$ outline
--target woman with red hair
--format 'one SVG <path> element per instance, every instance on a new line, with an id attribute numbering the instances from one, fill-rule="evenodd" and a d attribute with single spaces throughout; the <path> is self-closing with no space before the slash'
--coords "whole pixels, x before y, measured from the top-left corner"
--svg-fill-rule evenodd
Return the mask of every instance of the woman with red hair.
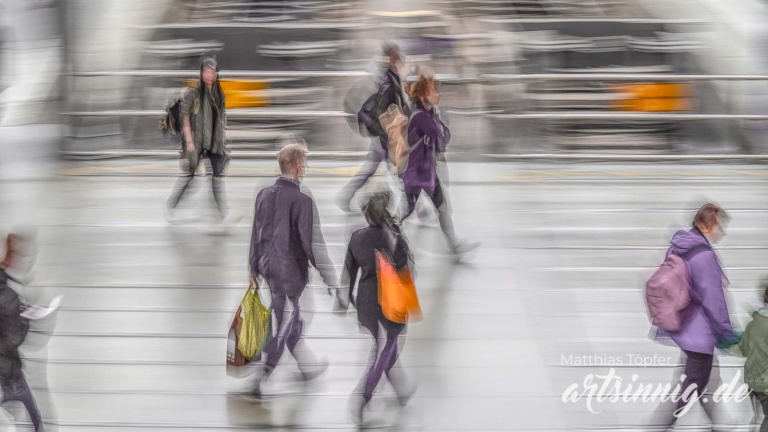
<path id="1" fill-rule="evenodd" d="M 422 74 L 409 90 L 413 103 L 407 134 L 410 150 L 407 167 L 402 175 L 407 203 L 400 219 L 405 220 L 413 211 L 420 195 L 423 191 L 432 201 L 438 213 L 441 228 L 454 256 L 458 259 L 480 245 L 476 242 L 459 241 L 456 236 L 444 189 L 437 174 L 436 165 L 438 155 L 445 152 L 451 137 L 450 130 L 442 120 L 437 106 L 440 100 L 439 83 L 432 75 Z"/>

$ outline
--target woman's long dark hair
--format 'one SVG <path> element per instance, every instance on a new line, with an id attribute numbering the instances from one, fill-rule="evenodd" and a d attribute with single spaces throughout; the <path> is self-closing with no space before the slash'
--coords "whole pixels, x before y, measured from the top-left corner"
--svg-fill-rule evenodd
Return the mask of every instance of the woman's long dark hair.
<path id="1" fill-rule="evenodd" d="M 211 66 L 215 69 L 217 73 L 215 81 L 212 87 L 212 92 L 214 95 L 215 102 L 214 104 L 218 110 L 218 115 L 223 117 L 225 105 L 225 98 L 223 90 L 220 83 L 218 74 L 219 70 L 218 63 L 214 58 L 210 57 L 211 58 L 206 58 L 201 62 L 198 89 L 198 94 L 202 101 L 203 98 L 208 97 L 208 92 L 203 79 L 203 71 L 206 66 Z"/>
<path id="2" fill-rule="evenodd" d="M 391 195 L 389 191 L 382 191 L 376 192 L 368 199 L 362 210 L 366 221 L 372 226 L 388 228 L 393 228 L 395 223 L 394 219 L 388 210 L 391 199 Z"/>

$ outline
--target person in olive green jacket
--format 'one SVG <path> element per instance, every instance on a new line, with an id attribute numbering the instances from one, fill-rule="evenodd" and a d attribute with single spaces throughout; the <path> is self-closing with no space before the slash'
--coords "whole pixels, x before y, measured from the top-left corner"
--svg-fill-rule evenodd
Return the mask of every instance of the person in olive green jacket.
<path id="1" fill-rule="evenodd" d="M 166 203 L 165 216 L 170 221 L 176 221 L 174 211 L 194 177 L 200 163 L 207 157 L 206 172 L 212 172 L 212 189 L 221 222 L 226 218 L 228 210 L 225 197 L 223 180 L 229 160 L 229 152 L 226 141 L 226 129 L 227 121 L 225 96 L 218 77 L 218 64 L 214 58 L 205 58 L 201 64 L 198 86 L 187 90 L 181 104 L 181 113 L 183 125 L 183 147 L 181 163 L 183 172 L 176 184 L 171 196 Z"/>
<path id="2" fill-rule="evenodd" d="M 753 320 L 749 323 L 744 332 L 739 346 L 742 353 L 746 358 L 744 369 L 744 379 L 753 395 L 761 404 L 765 416 L 759 432 L 768 432 L 768 278 L 760 285 L 764 290 L 763 301 L 766 305 L 752 314 Z"/>

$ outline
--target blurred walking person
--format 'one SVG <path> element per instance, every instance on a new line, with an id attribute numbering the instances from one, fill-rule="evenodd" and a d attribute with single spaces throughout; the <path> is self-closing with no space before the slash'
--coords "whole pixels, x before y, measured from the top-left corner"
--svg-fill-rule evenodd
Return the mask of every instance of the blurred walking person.
<path id="1" fill-rule="evenodd" d="M 713 248 L 725 235 L 728 216 L 724 210 L 712 203 L 707 203 L 700 208 L 694 218 L 692 230 L 679 231 L 673 236 L 667 255 L 674 254 L 686 261 L 689 272 L 691 304 L 679 314 L 682 318 L 679 330 L 673 331 L 657 329 L 656 339 L 670 339 L 682 350 L 685 360 L 684 372 L 685 376 L 675 409 L 669 405 L 662 405 L 654 415 L 654 426 L 670 427 L 675 424 L 679 415 L 688 404 L 700 399 L 706 413 L 714 425 L 713 416 L 716 412 L 714 405 L 715 401 L 711 394 L 720 382 L 715 382 L 712 388 L 707 388 L 713 369 L 715 347 L 727 347 L 737 342 L 739 337 L 732 327 L 724 291 L 726 279 L 718 258 Z M 719 373 L 714 377 L 719 381 Z"/>
<path id="2" fill-rule="evenodd" d="M 406 168 L 402 176 L 406 200 L 402 210 L 401 220 L 404 221 L 414 210 L 422 191 L 430 198 L 438 213 L 440 226 L 452 252 L 457 259 L 480 246 L 478 242 L 460 241 L 456 235 L 444 188 L 437 173 L 437 162 L 439 155 L 445 152 L 451 137 L 450 130 L 440 118 L 438 106 L 440 98 L 438 81 L 430 74 L 421 74 L 418 79 L 411 87 L 410 94 L 413 101 L 407 131 L 407 138 L 410 149 Z"/>
<path id="3" fill-rule="evenodd" d="M 406 268 L 413 269 L 411 256 L 407 242 L 389 211 L 390 197 L 389 192 L 379 192 L 373 194 L 363 208 L 363 214 L 369 226 L 353 232 L 349 243 L 341 279 L 341 288 L 337 291 L 338 301 L 342 313 L 346 312 L 350 303 L 355 306 L 360 326 L 366 329 L 373 339 L 372 357 L 370 366 L 363 379 L 361 397 L 354 396 L 352 410 L 352 415 L 356 422 L 361 423 L 364 410 L 370 401 L 382 375 L 386 375 L 396 392 L 401 405 L 406 405 L 414 391 L 406 388 L 407 385 L 403 377 L 394 377 L 392 370 L 398 359 L 398 337 L 406 329 L 406 325 L 391 321 L 384 316 L 379 300 L 379 283 L 377 273 L 376 251 L 384 252 L 391 257 L 395 268 L 400 271 Z M 360 277 L 355 296 L 355 286 L 359 273 Z M 348 297 L 341 294 L 348 289 Z"/>
<path id="4" fill-rule="evenodd" d="M 395 43 L 386 43 L 383 47 L 383 53 L 388 59 L 388 68 L 380 80 L 377 92 L 362 108 L 358 113 L 358 122 L 362 124 L 372 138 L 366 162 L 342 191 L 338 199 L 339 206 L 345 211 L 349 212 L 351 202 L 357 192 L 378 169 L 379 165 L 383 162 L 388 164 L 388 137 L 386 131 L 379 120 L 379 116 L 387 110 L 390 105 L 400 106 L 406 116 L 409 115 L 409 102 L 401 80 L 407 75 L 406 64 L 406 57 Z"/>
<path id="5" fill-rule="evenodd" d="M 224 221 L 228 211 L 224 188 L 224 174 L 229 161 L 229 153 L 226 142 L 226 129 L 227 123 L 225 97 L 218 76 L 218 62 L 212 58 L 206 58 L 201 62 L 198 86 L 187 90 L 181 104 L 182 138 L 182 154 L 181 163 L 183 171 L 166 203 L 166 218 L 170 221 L 175 221 L 174 212 L 194 178 L 201 161 L 205 160 L 207 174 L 212 176 L 212 192 L 218 211 L 217 218 L 219 222 Z"/>
<path id="6" fill-rule="evenodd" d="M 249 260 L 251 276 L 255 282 L 260 275 L 265 279 L 271 292 L 271 306 L 275 315 L 277 332 L 264 349 L 266 359 L 258 376 L 251 396 L 261 398 L 261 383 L 270 376 L 279 361 L 286 346 L 296 360 L 305 382 L 314 379 L 327 368 L 327 361 L 318 362 L 314 355 L 303 345 L 301 337 L 304 325 L 302 318 L 299 300 L 308 282 L 310 264 L 318 269 L 330 292 L 337 284 L 332 262 L 324 262 L 328 255 L 315 205 L 311 197 L 302 192 L 300 187 L 307 168 L 306 148 L 297 143 L 285 145 L 278 151 L 278 158 L 281 174 L 273 185 L 260 191 L 256 198 Z M 286 317 L 285 308 L 287 302 L 291 302 L 292 308 L 290 315 Z"/>
<path id="7" fill-rule="evenodd" d="M 6 271 L 18 265 L 19 257 L 18 251 L 21 238 L 13 233 L 5 238 L 6 251 L 4 260 L 0 264 L 0 384 L 3 394 L 2 404 L 12 401 L 18 401 L 22 403 L 28 413 L 35 431 L 44 431 L 41 415 L 25 376 L 22 370 L 22 362 L 19 352 L 19 348 L 26 338 L 29 328 L 29 321 L 21 316 L 26 306 L 21 301 L 18 294 L 9 286 L 9 281 L 12 280 Z"/>

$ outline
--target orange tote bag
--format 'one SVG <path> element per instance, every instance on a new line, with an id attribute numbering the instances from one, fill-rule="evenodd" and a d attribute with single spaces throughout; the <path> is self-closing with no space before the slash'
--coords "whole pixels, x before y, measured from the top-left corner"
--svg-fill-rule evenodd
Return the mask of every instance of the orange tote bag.
<path id="1" fill-rule="evenodd" d="M 422 314 L 411 273 L 407 268 L 398 272 L 390 260 L 379 251 L 375 251 L 377 266 L 377 274 L 379 286 L 378 292 L 379 302 L 385 317 L 391 321 L 403 324 L 410 322 L 416 322 L 422 320 Z"/>

